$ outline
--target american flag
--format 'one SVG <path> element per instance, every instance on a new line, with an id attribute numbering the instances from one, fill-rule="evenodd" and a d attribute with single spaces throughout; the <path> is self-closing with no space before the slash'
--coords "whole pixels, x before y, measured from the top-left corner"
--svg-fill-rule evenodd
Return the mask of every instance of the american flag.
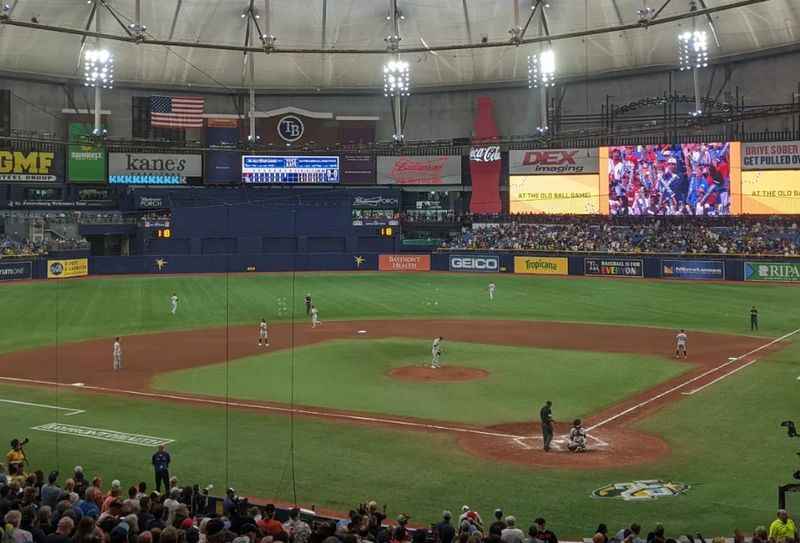
<path id="1" fill-rule="evenodd" d="M 203 128 L 204 97 L 185 97 L 151 96 L 151 126 L 155 127 L 178 128 Z"/>

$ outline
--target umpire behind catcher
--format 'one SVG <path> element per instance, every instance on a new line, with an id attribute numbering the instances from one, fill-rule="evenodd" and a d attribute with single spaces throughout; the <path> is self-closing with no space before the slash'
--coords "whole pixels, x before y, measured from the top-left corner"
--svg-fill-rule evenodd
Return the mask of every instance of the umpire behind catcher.
<path id="1" fill-rule="evenodd" d="M 544 451 L 546 452 L 550 451 L 550 447 L 554 434 L 554 428 L 551 407 L 552 403 L 549 399 L 540 410 L 540 415 L 544 447 Z"/>

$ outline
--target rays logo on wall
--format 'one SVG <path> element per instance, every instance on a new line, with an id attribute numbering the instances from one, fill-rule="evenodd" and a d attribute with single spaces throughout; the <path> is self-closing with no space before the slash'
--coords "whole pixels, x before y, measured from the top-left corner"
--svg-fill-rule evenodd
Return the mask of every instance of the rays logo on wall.
<path id="1" fill-rule="evenodd" d="M 294 115 L 287 115 L 279 120 L 277 127 L 278 135 L 285 141 L 290 142 L 294 142 L 302 138 L 304 131 L 304 125 L 301 119 Z"/>
<path id="2" fill-rule="evenodd" d="M 640 480 L 618 483 L 611 483 L 593 491 L 591 495 L 593 498 L 614 499 L 620 499 L 626 501 L 650 500 L 655 499 L 678 496 L 685 493 L 690 489 L 690 485 L 678 482 L 659 480 Z"/>

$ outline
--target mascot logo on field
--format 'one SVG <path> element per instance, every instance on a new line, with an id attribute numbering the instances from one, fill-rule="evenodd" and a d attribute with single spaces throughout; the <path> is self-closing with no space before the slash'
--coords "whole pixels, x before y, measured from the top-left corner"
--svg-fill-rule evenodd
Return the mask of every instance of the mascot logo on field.
<path id="1" fill-rule="evenodd" d="M 637 480 L 635 481 L 608 484 L 592 492 L 592 498 L 615 499 L 620 499 L 626 501 L 632 501 L 649 500 L 677 496 L 686 493 L 691 487 L 687 484 L 678 482 L 659 480 Z"/>

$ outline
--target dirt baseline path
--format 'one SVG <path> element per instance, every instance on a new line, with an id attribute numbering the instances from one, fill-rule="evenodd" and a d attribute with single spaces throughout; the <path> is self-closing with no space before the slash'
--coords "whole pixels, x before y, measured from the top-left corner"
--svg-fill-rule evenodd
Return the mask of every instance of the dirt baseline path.
<path id="1" fill-rule="evenodd" d="M 538 424 L 512 424 L 483 427 L 370 413 L 359 413 L 295 405 L 294 414 L 357 424 L 373 424 L 410 430 L 453 433 L 466 451 L 489 460 L 547 467 L 590 468 L 629 465 L 652 461 L 669 453 L 669 446 L 659 437 L 632 430 L 630 424 L 695 390 L 782 347 L 783 342 L 770 343 L 763 338 L 692 332 L 687 373 L 626 398 L 584 420 L 590 431 L 590 453 L 542 452 Z M 112 372 L 111 339 L 92 340 L 0 355 L 0 380 L 49 386 L 83 384 L 79 390 L 135 396 L 162 401 L 188 402 L 226 405 L 225 399 L 151 391 L 151 379 L 159 373 L 218 363 L 266 352 L 258 347 L 256 325 L 128 336 L 123 338 L 124 371 Z M 420 339 L 440 335 L 452 341 L 531 347 L 664 356 L 673 352 L 674 331 L 665 329 L 550 322 L 450 320 L 392 320 L 327 322 L 313 330 L 308 323 L 271 325 L 269 353 L 294 346 L 312 345 L 335 339 L 367 340 L 394 337 Z M 289 414 L 288 404 L 232 399 L 226 404 L 235 408 Z M 569 426 L 559 424 L 556 435 L 567 432 Z M 531 405 L 532 419 L 537 415 L 539 406 Z"/>

